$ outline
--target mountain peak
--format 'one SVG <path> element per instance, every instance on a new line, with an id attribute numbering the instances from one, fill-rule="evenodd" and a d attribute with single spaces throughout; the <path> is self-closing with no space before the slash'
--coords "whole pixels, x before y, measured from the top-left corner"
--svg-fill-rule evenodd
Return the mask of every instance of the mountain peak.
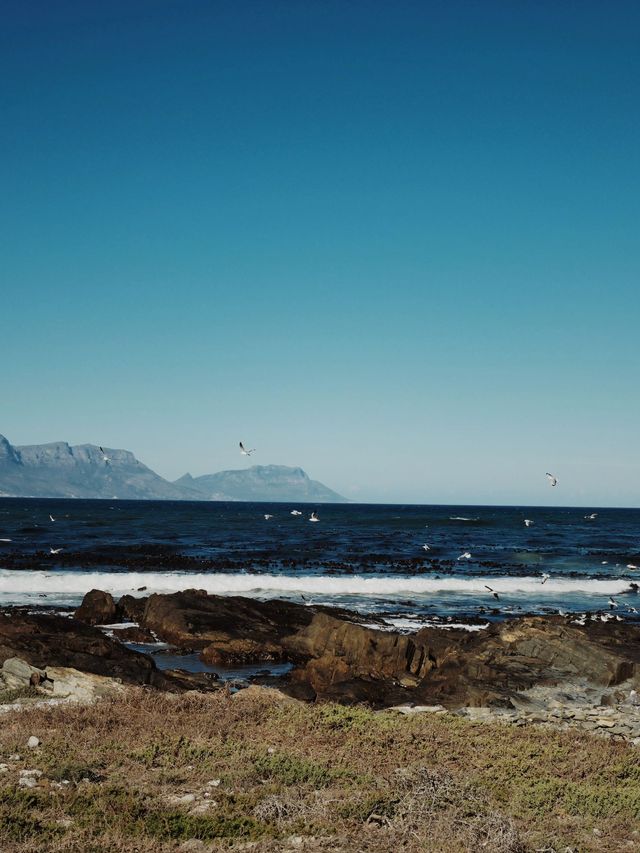
<path id="1" fill-rule="evenodd" d="M 14 446 L 0 434 L 0 496 L 80 498 L 256 501 L 327 502 L 345 502 L 344 498 L 319 482 L 310 479 L 302 468 L 279 465 L 257 465 L 241 470 L 229 470 L 197 477 L 187 473 L 174 483 L 170 483 L 143 464 L 131 451 L 104 447 L 104 454 L 98 445 L 88 444 L 72 446 L 63 441 L 37 445 Z"/>
<path id="2" fill-rule="evenodd" d="M 280 502 L 345 502 L 346 499 L 319 482 L 310 479 L 305 471 L 300 467 L 293 467 L 282 465 L 270 464 L 268 465 L 254 465 L 245 469 L 236 469 L 190 478 L 189 487 L 199 491 L 205 499 Z M 185 477 L 176 482 L 185 483 Z"/>

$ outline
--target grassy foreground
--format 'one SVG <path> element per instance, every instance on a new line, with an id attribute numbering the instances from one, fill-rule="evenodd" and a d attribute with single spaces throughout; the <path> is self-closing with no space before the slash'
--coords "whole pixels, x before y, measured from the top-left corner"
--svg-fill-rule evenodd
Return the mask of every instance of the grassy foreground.
<path id="1" fill-rule="evenodd" d="M 307 706 L 275 698 L 269 691 L 172 696 L 132 688 L 125 698 L 96 704 L 28 710 L 0 717 L 0 760 L 9 766 L 0 776 L 0 849 L 5 853 L 118 851 L 124 853 L 179 850 L 434 851 L 614 851 L 640 849 L 640 754 L 637 748 L 585 735 L 471 722 L 449 714 L 412 716 L 331 705 Z M 41 770 L 36 788 L 18 787 L 19 770 Z M 25 746 L 30 735 L 39 736 L 43 745 L 32 751 Z"/>

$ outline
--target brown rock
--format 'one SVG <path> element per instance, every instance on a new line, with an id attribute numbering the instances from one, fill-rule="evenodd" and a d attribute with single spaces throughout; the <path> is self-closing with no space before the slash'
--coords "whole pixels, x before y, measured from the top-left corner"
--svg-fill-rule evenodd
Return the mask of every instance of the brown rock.
<path id="1" fill-rule="evenodd" d="M 81 604 L 75 612 L 75 618 L 89 625 L 106 624 L 113 622 L 116 616 L 116 606 L 113 598 L 110 593 L 95 589 L 93 589 L 85 595 Z"/>
<path id="2" fill-rule="evenodd" d="M 139 627 L 133 627 L 113 629 L 113 635 L 122 642 L 129 643 L 147 644 L 156 642 L 153 634 L 150 630 Z"/>
<path id="3" fill-rule="evenodd" d="M 139 598 L 129 595 L 125 595 L 121 597 L 116 606 L 116 620 L 124 622 L 133 622 L 140 623 L 143 617 L 147 599 L 146 597 Z"/>
<path id="4" fill-rule="evenodd" d="M 158 670 L 153 659 L 149 656 L 130 650 L 115 640 L 108 637 L 100 630 L 77 620 L 55 615 L 33 614 L 15 609 L 9 613 L 0 613 L 0 665 L 10 658 L 20 658 L 31 666 L 48 672 L 51 667 L 66 667 L 83 672 L 120 679 L 126 683 L 142 685 L 148 684 L 164 690 L 183 690 L 184 686 Z"/>
<path id="5" fill-rule="evenodd" d="M 255 661 L 271 661 L 284 659 L 286 654 L 281 642 L 284 636 L 310 621 L 313 616 L 309 609 L 289 602 L 275 600 L 262 602 L 247 598 L 207 595 L 205 591 L 187 590 L 183 592 L 167 595 L 153 594 L 147 601 L 141 624 L 155 632 L 162 640 L 179 646 L 206 652 L 204 656 L 207 662 L 228 664 Z"/>

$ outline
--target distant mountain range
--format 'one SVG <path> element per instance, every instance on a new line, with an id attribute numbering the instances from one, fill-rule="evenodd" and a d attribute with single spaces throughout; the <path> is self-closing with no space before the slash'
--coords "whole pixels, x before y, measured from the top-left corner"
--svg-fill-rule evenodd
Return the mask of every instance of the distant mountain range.
<path id="1" fill-rule="evenodd" d="M 210 500 L 274 501 L 345 502 L 344 498 L 321 483 L 310 479 L 302 468 L 277 465 L 265 465 L 242 470 L 229 470 L 194 478 L 188 473 L 173 484 L 200 493 L 201 499 Z"/>
<path id="2" fill-rule="evenodd" d="M 72 446 L 65 442 L 38 445 L 14 446 L 0 434 L 0 497 L 44 497 L 167 500 L 213 500 L 230 501 L 345 502 L 344 498 L 317 481 L 312 481 L 302 469 L 276 465 L 256 466 L 241 470 L 232 470 L 196 477 L 186 474 L 172 484 L 141 463 L 130 451 L 106 448 L 103 454 L 98 446 L 88 444 Z"/>

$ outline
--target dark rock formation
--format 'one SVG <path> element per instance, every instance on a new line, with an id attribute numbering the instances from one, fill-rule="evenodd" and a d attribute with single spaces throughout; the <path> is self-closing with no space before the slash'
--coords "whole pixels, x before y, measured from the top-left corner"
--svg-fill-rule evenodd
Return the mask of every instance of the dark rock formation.
<path id="1" fill-rule="evenodd" d="M 287 689 L 300 698 L 369 703 L 377 707 L 407 702 L 456 708 L 464 706 L 509 705 L 518 692 L 537 685 L 581 682 L 608 688 L 630 679 L 640 682 L 640 629 L 623 623 L 592 621 L 582 628 L 561 617 L 528 617 L 496 624 L 477 632 L 426 628 L 410 636 L 359 625 L 359 615 L 331 607 L 310 607 L 279 600 L 262 601 L 239 597 L 212 596 L 196 589 L 170 595 L 153 595 L 135 605 L 143 628 L 182 649 L 198 651 L 206 663 L 227 665 L 265 661 L 289 661 L 295 665 Z"/>
<path id="2" fill-rule="evenodd" d="M 115 620 L 116 616 L 116 605 L 113 598 L 110 593 L 95 589 L 93 589 L 85 595 L 80 606 L 75 612 L 75 618 L 89 625 L 109 624 Z"/>
<path id="3" fill-rule="evenodd" d="M 32 666 L 43 670 L 49 667 L 69 667 L 88 673 L 119 678 L 126 683 L 152 686 L 165 690 L 185 690 L 183 674 L 178 679 L 159 671 L 151 657 L 131 650 L 105 635 L 102 631 L 77 620 L 56 615 L 30 614 L 26 610 L 14 609 L 0 614 L 0 666 L 9 658 L 20 658 Z"/>
<path id="4" fill-rule="evenodd" d="M 283 642 L 286 636 L 302 627 L 312 620 L 313 612 L 290 602 L 276 600 L 261 602 L 250 598 L 213 596 L 199 590 L 187 590 L 169 595 L 153 595 L 148 598 L 141 624 L 155 632 L 160 639 L 178 646 L 200 651 L 205 662 L 210 663 L 227 664 L 282 660 L 287 658 L 287 649 Z"/>

